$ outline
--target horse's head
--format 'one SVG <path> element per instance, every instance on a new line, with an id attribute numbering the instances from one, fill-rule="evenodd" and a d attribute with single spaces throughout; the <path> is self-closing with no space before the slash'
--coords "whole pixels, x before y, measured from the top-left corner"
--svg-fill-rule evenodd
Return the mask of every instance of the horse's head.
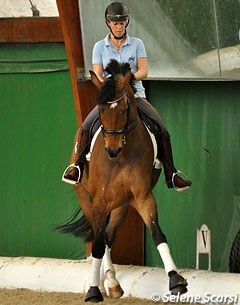
<path id="1" fill-rule="evenodd" d="M 105 141 L 105 148 L 110 158 L 115 158 L 121 153 L 123 145 L 126 143 L 126 137 L 129 131 L 133 127 L 136 117 L 136 104 L 132 102 L 135 101 L 134 94 L 134 90 L 132 84 L 134 77 L 130 71 L 130 67 L 128 63 L 120 64 L 115 60 L 111 60 L 105 71 L 108 72 L 109 77 L 104 80 L 104 82 L 100 82 L 98 78 L 94 72 L 90 71 L 92 81 L 100 91 L 99 92 L 97 98 L 97 102 L 99 110 L 99 116 L 101 121 L 103 134 Z"/>

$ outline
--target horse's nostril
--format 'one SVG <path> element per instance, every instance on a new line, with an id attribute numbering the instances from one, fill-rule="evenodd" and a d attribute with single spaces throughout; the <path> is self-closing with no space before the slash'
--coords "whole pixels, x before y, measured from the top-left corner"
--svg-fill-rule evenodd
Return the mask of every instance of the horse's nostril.
<path id="1" fill-rule="evenodd" d="M 106 150 L 110 158 L 115 158 L 120 154 L 122 149 L 120 148 L 122 147 L 119 148 L 115 150 L 109 149 L 111 148 L 106 148 Z"/>

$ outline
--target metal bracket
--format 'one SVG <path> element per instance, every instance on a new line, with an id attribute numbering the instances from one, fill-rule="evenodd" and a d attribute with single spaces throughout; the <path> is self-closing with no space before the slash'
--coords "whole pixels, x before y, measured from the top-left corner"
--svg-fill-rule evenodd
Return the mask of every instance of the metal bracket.
<path id="1" fill-rule="evenodd" d="M 77 76 L 77 80 L 80 81 L 87 79 L 85 77 L 85 69 L 83 68 L 76 68 Z"/>

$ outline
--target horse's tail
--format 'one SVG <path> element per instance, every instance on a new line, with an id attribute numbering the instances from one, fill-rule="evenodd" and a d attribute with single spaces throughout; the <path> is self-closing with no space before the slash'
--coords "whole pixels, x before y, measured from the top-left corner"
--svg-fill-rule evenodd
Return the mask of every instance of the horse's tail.
<path id="1" fill-rule="evenodd" d="M 94 239 L 94 235 L 92 227 L 83 214 L 80 218 L 78 216 L 81 211 L 80 206 L 75 213 L 73 215 L 68 222 L 62 225 L 56 226 L 56 230 L 60 231 L 60 232 L 74 235 L 76 237 L 80 238 L 84 238 L 85 241 L 88 242 L 92 241 Z"/>

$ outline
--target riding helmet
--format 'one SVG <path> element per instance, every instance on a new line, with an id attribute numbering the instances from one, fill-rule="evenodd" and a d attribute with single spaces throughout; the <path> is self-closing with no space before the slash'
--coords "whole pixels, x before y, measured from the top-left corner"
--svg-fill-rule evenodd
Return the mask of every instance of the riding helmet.
<path id="1" fill-rule="evenodd" d="M 109 4 L 106 9 L 105 12 L 105 17 L 106 21 L 109 20 L 117 22 L 127 20 L 128 20 L 129 23 L 129 11 L 126 5 L 120 2 L 114 2 L 110 4 Z"/>

